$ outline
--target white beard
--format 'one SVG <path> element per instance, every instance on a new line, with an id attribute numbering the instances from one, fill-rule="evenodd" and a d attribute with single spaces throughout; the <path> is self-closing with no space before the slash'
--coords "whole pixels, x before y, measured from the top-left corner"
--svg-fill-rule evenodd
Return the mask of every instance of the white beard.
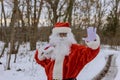
<path id="1" fill-rule="evenodd" d="M 70 33 L 66 35 L 68 36 L 67 37 L 63 37 L 63 38 L 60 37 L 56 34 L 57 35 L 53 34 L 50 36 L 50 44 L 54 46 L 55 46 L 55 48 L 52 54 L 51 55 L 51 59 L 56 60 L 54 59 L 61 60 L 59 59 L 66 57 L 64 56 L 69 55 L 70 51 L 70 48 L 72 44 L 76 43 L 76 42 L 72 33 Z"/>
<path id="2" fill-rule="evenodd" d="M 52 59 L 58 59 L 65 56 L 69 54 L 71 44 L 70 46 L 70 44 L 66 44 L 65 41 L 62 41 L 57 44 L 56 45 L 52 55 Z"/>

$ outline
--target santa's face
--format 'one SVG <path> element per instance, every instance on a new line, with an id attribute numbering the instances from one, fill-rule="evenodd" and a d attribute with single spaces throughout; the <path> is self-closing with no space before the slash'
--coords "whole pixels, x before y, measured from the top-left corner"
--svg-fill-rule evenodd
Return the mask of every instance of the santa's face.
<path id="1" fill-rule="evenodd" d="M 67 37 L 68 39 L 67 34 L 68 33 L 58 33 L 58 37 L 61 43 L 62 42 L 66 40 L 67 42 Z"/>
<path id="2" fill-rule="evenodd" d="M 58 60 L 60 57 L 64 57 L 65 55 L 69 55 L 71 45 L 75 43 L 76 43 L 76 42 L 72 33 L 59 33 L 57 34 L 52 34 L 50 37 L 50 43 L 52 46 L 53 44 L 55 48 L 52 55 L 52 58 L 55 59 L 57 58 Z"/>

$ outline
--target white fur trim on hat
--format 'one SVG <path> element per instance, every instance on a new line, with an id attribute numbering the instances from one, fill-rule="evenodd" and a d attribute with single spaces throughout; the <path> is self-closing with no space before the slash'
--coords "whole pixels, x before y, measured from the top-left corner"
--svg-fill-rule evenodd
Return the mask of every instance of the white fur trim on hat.
<path id="1" fill-rule="evenodd" d="M 58 28 L 53 28 L 52 32 L 53 34 L 60 33 L 67 33 L 71 32 L 71 28 L 67 27 L 56 27 Z"/>

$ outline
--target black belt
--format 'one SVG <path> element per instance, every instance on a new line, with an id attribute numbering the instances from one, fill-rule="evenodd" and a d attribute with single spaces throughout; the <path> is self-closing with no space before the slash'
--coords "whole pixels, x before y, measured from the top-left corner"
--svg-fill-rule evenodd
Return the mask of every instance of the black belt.
<path id="1" fill-rule="evenodd" d="M 69 78 L 67 79 L 61 79 L 64 80 L 78 80 L 75 78 Z M 58 79 L 52 79 L 55 80 L 60 80 Z"/>

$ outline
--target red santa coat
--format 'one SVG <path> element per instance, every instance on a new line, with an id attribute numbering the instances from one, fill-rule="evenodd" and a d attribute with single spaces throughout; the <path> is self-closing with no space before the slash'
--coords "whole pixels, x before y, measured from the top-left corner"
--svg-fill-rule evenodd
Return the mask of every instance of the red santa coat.
<path id="1" fill-rule="evenodd" d="M 97 55 L 100 49 L 100 47 L 94 50 L 88 47 L 79 45 L 77 44 L 72 44 L 70 53 L 67 57 L 66 55 L 63 63 L 63 79 L 74 78 L 76 78 L 79 73 L 87 63 L 94 59 Z M 47 76 L 47 80 L 51 80 L 53 79 L 52 75 L 53 77 L 53 69 L 55 62 L 55 60 L 47 59 L 43 60 L 39 60 L 38 55 L 38 50 L 36 50 L 35 57 L 36 62 L 45 68 L 45 71 Z"/>

